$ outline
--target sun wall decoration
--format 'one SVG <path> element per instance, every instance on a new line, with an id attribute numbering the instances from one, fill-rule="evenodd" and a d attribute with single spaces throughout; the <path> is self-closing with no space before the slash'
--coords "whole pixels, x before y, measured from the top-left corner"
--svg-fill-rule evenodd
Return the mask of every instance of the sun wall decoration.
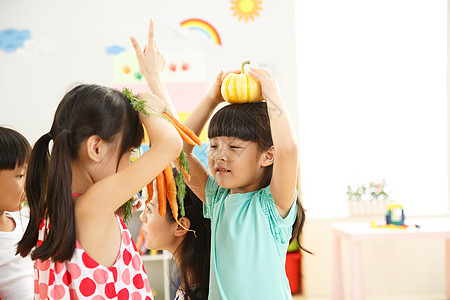
<path id="1" fill-rule="evenodd" d="M 259 16 L 259 11 L 263 10 L 261 6 L 262 2 L 263 1 L 257 0 L 232 0 L 230 1 L 232 5 L 230 9 L 234 12 L 232 16 L 237 16 L 240 22 L 243 18 L 246 23 L 250 18 L 253 22 L 256 16 Z"/>

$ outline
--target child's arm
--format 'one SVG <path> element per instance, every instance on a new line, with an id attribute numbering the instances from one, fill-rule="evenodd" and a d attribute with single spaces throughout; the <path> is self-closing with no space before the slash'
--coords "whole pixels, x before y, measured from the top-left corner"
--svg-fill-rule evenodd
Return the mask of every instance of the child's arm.
<path id="1" fill-rule="evenodd" d="M 163 80 L 162 75 L 166 62 L 164 55 L 158 49 L 154 35 L 154 25 L 152 19 L 150 21 L 147 38 L 147 43 L 142 51 L 138 43 L 134 37 L 130 37 L 135 52 L 141 74 L 143 75 L 150 90 L 163 101 L 167 109 L 174 117 L 178 119 L 178 116 L 172 102 L 165 83 Z"/>
<path id="2" fill-rule="evenodd" d="M 216 80 L 208 93 L 205 97 L 188 117 L 183 124 L 193 130 L 196 135 L 200 135 L 207 122 L 218 105 L 224 101 L 220 91 L 223 78 L 223 71 L 221 71 L 216 78 Z M 209 174 L 208 170 L 197 157 L 193 154 L 194 146 L 184 142 L 183 145 L 183 150 L 186 154 L 188 159 L 191 176 L 191 180 L 188 184 L 189 188 L 194 192 L 201 201 L 205 203 L 205 190 L 206 184 Z"/>
<path id="3" fill-rule="evenodd" d="M 118 172 L 101 180 L 92 185 L 80 199 L 81 202 L 77 203 L 77 206 L 87 208 L 78 211 L 85 212 L 89 211 L 97 216 L 102 215 L 109 216 L 127 200 L 133 196 L 164 170 L 165 167 L 179 155 L 182 146 L 181 139 L 179 135 L 171 123 L 159 115 L 152 114 L 149 116 L 144 116 L 140 112 L 140 118 L 148 133 L 151 144 L 150 149 L 134 162 Z M 138 94 L 139 100 L 144 100 L 152 107 L 161 112 L 164 107 L 162 101 L 157 97 L 150 93 Z M 146 110 L 152 113 L 151 109 Z M 98 200 L 103 198 L 103 202 Z M 114 159 L 115 155 L 110 158 Z"/>
<path id="4" fill-rule="evenodd" d="M 149 27 L 147 43 L 143 52 L 135 39 L 131 38 L 136 55 L 140 71 L 145 79 L 150 90 L 164 101 L 166 107 L 173 116 L 178 119 L 178 115 L 173 105 L 165 84 L 162 78 L 162 73 L 166 62 L 162 54 L 157 47 L 154 37 L 154 27 L 151 19 Z M 208 94 L 192 113 L 184 123 L 184 125 L 192 129 L 199 136 L 201 132 L 217 105 L 223 101 L 220 91 L 223 71 L 218 76 L 213 86 Z M 190 189 L 205 203 L 205 188 L 209 173 L 207 169 L 193 153 L 194 146 L 184 142 L 183 149 L 187 156 L 190 170 L 191 181 L 187 183 Z"/>
<path id="5" fill-rule="evenodd" d="M 267 103 L 273 141 L 274 145 L 274 159 L 273 172 L 270 186 L 271 192 L 277 207 L 278 211 L 283 218 L 286 217 L 295 199 L 296 181 L 298 158 L 298 148 L 295 133 L 285 106 L 281 98 L 276 80 L 272 74 L 265 70 L 254 68 L 250 68 L 249 74 L 260 81 L 262 90 L 263 97 Z"/>

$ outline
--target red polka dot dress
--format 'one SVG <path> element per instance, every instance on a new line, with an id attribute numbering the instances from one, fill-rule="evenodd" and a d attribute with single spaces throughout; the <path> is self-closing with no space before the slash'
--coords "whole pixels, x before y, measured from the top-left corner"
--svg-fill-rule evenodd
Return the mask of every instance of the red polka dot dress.
<path id="1" fill-rule="evenodd" d="M 71 259 L 62 263 L 50 260 L 40 261 L 39 259 L 35 261 L 35 299 L 93 299 L 97 300 L 104 299 L 120 299 L 145 300 L 152 299 L 151 289 L 148 280 L 141 258 L 126 226 L 121 219 L 117 217 L 121 229 L 122 239 L 120 250 L 115 262 L 111 267 L 107 268 L 94 261 L 85 251 L 77 241 L 75 251 Z M 46 227 L 44 219 L 40 225 L 38 247 L 42 242 L 43 235 Z"/>

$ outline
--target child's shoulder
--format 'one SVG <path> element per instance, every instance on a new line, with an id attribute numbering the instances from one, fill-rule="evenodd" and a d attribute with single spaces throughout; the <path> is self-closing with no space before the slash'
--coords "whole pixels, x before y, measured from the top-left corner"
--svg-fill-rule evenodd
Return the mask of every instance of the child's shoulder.
<path id="1" fill-rule="evenodd" d="M 6 214 L 15 220 L 22 220 L 28 222 L 29 220 L 29 216 L 28 212 L 20 211 L 8 212 L 7 210 Z"/>
<path id="2" fill-rule="evenodd" d="M 5 212 L 8 217 L 14 220 L 15 224 L 15 229 L 19 229 L 23 231 L 25 231 L 29 221 L 29 217 L 27 213 L 26 215 L 25 213 L 21 211 L 19 212 Z"/>

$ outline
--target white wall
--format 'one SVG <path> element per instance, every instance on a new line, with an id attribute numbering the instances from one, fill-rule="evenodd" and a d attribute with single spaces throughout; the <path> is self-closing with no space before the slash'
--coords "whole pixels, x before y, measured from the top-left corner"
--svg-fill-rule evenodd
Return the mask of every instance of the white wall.
<path id="1" fill-rule="evenodd" d="M 129 40 L 129 35 L 135 35 L 143 45 L 149 19 L 154 18 L 158 44 L 162 51 L 185 50 L 203 51 L 205 57 L 207 86 L 208 88 L 220 70 L 238 69 L 242 61 L 249 59 L 256 65 L 263 65 L 276 75 L 292 119 L 296 125 L 297 102 L 294 21 L 294 1 L 279 1 L 271 0 L 263 1 L 260 16 L 249 22 L 238 21 L 232 14 L 230 1 L 193 0 L 189 1 L 178 0 L 164 1 L 151 0 L 111 1 L 68 1 L 46 0 L 38 1 L 16 0 L 1 0 L 0 5 L 0 31 L 7 28 L 30 29 L 33 38 L 40 37 L 55 44 L 53 50 L 28 58 L 21 57 L 17 52 L 7 53 L 0 49 L 0 124 L 13 126 L 27 137 L 33 143 L 43 134 L 48 132 L 56 106 L 66 91 L 76 82 L 105 84 L 109 86 L 113 84 L 113 58 L 105 54 L 105 48 L 115 43 L 132 50 Z M 189 39 L 173 30 L 171 26 L 176 26 L 179 22 L 189 18 L 201 18 L 212 24 L 220 34 L 223 43 L 220 47 L 199 39 Z"/>

